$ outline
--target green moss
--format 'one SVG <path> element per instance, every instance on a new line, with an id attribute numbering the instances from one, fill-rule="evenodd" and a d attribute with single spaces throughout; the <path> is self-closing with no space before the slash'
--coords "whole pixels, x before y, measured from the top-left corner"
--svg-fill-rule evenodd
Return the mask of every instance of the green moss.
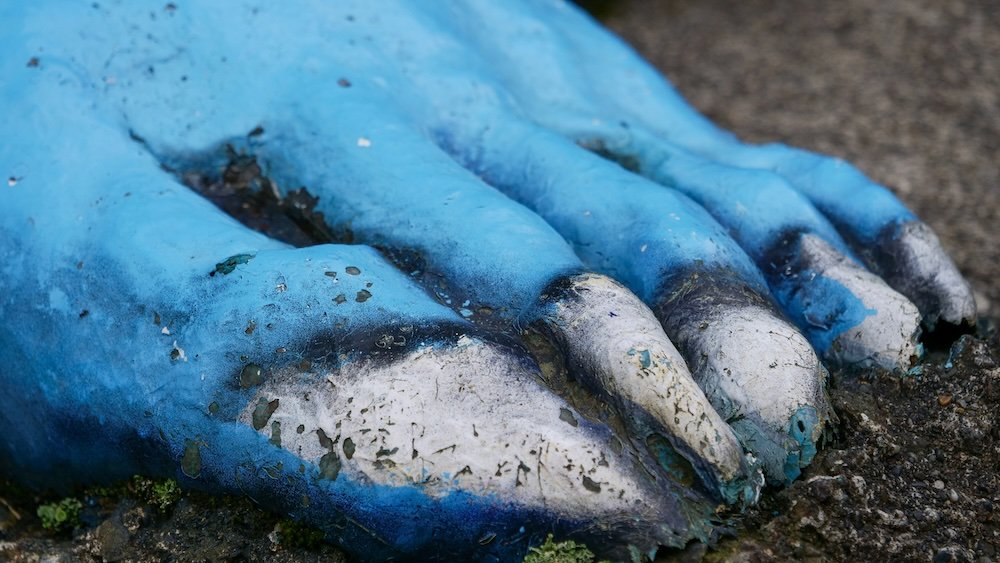
<path id="1" fill-rule="evenodd" d="M 89 487 L 85 492 L 85 496 L 107 499 L 116 502 L 123 498 L 131 498 L 143 503 L 157 507 L 161 513 L 167 512 L 184 494 L 177 481 L 170 479 L 159 480 L 136 475 L 130 479 L 110 485 Z"/>
<path id="2" fill-rule="evenodd" d="M 48 530 L 58 531 L 73 528 L 79 525 L 79 515 L 82 505 L 80 501 L 75 498 L 69 497 L 57 502 L 45 504 L 38 507 L 37 514 L 41 521 L 44 528 Z"/>
<path id="3" fill-rule="evenodd" d="M 302 523 L 289 519 L 285 519 L 278 523 L 278 543 L 284 547 L 289 548 L 300 548 L 308 550 L 313 550 L 318 548 L 324 541 L 325 535 L 322 531 Z"/>
<path id="4" fill-rule="evenodd" d="M 155 480 L 135 475 L 128 486 L 137 499 L 157 507 L 161 513 L 168 511 L 181 497 L 183 493 L 176 481 L 172 479 Z"/>
<path id="5" fill-rule="evenodd" d="M 130 481 L 122 481 L 109 485 L 97 485 L 89 487 L 84 490 L 84 496 L 111 499 L 117 499 L 123 497 L 129 496 L 129 485 Z"/>
<path id="6" fill-rule="evenodd" d="M 549 534 L 545 542 L 540 547 L 531 547 L 523 563 L 591 563 L 595 561 L 593 553 L 585 546 L 570 540 L 558 543 L 554 542 L 553 534 Z"/>
<path id="7" fill-rule="evenodd" d="M 162 510 L 166 510 L 179 500 L 181 496 L 181 491 L 177 482 L 171 479 L 154 484 L 153 491 L 154 498 L 152 502 Z"/>

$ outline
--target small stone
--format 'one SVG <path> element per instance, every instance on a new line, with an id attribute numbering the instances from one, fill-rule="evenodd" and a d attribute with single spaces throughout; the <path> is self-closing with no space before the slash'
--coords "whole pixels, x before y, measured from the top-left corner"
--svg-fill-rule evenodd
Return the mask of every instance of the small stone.
<path id="1" fill-rule="evenodd" d="M 937 551 L 932 560 L 935 563 L 948 563 L 962 561 L 968 561 L 970 556 L 957 546 L 948 546 Z"/>
<path id="2" fill-rule="evenodd" d="M 933 487 L 938 490 L 943 490 L 945 486 L 944 482 L 941 480 L 935 480 L 933 483 Z"/>
<path id="3" fill-rule="evenodd" d="M 933 523 L 937 522 L 940 518 L 940 514 L 938 511 L 931 508 L 925 508 L 923 512 L 923 520 L 928 522 Z"/>
<path id="4" fill-rule="evenodd" d="M 145 525 L 149 523 L 151 514 L 142 506 L 136 506 L 124 511 L 121 517 L 121 523 L 130 534 L 134 534 Z"/>
<path id="5" fill-rule="evenodd" d="M 953 397 L 949 394 L 943 394 L 939 395 L 937 400 L 939 405 L 942 407 L 948 406 L 952 401 Z"/>
<path id="6" fill-rule="evenodd" d="M 908 524 L 907 516 L 900 510 L 894 510 L 891 514 L 880 510 L 876 510 L 876 513 L 885 524 L 891 527 L 898 528 L 905 528 Z"/>
<path id="7" fill-rule="evenodd" d="M 850 482 L 852 492 L 857 496 L 862 497 L 866 494 L 866 482 L 864 478 L 858 475 L 856 475 L 851 477 Z"/>
<path id="8" fill-rule="evenodd" d="M 809 489 L 812 495 L 818 502 L 825 503 L 832 497 L 836 488 L 833 478 L 821 478 L 810 482 L 809 485 Z"/>
<path id="9" fill-rule="evenodd" d="M 96 538 L 101 559 L 105 561 L 119 561 L 124 560 L 129 541 L 129 532 L 116 517 L 112 517 L 102 523 L 96 530 Z"/>
<path id="10" fill-rule="evenodd" d="M 957 492 L 953 489 L 949 489 L 949 498 L 952 502 L 956 502 L 959 500 L 959 496 Z"/>

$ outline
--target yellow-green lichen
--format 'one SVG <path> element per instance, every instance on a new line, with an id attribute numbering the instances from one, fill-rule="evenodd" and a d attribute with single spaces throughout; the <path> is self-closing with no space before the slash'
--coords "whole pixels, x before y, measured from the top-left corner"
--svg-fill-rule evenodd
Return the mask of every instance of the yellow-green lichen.
<path id="1" fill-rule="evenodd" d="M 524 563 L 591 563 L 595 561 L 595 556 L 585 545 L 569 540 L 562 542 L 555 542 L 552 534 L 549 534 L 545 542 L 540 547 L 532 547 L 524 559 Z"/>
<path id="2" fill-rule="evenodd" d="M 79 524 L 79 515 L 82 505 L 80 501 L 75 498 L 69 497 L 56 502 L 40 505 L 37 510 L 37 514 L 41 521 L 44 528 L 48 530 L 57 531 L 73 528 Z"/>

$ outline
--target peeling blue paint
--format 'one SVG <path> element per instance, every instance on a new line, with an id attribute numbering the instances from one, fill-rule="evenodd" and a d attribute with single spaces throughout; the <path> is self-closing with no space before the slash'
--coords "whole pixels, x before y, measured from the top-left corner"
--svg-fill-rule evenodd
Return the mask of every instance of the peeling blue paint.
<path id="1" fill-rule="evenodd" d="M 834 228 L 803 200 L 775 208 L 771 200 L 788 193 L 768 183 L 737 193 L 725 186 L 730 171 L 661 151 L 653 140 L 663 136 L 698 155 L 779 173 L 863 244 L 888 224 L 913 219 L 891 196 L 839 161 L 813 159 L 779 146 L 748 149 L 698 116 L 660 78 L 565 2 L 469 0 L 457 9 L 452 3 L 301 0 L 258 5 L 240 0 L 162 6 L 158 1 L 89 3 L 9 2 L 2 4 L 0 174 L 14 179 L 0 194 L 0 318 L 20 321 L 0 324 L 0 396 L 19 398 L 0 411 L 0 424 L 15 429 L 0 445 L 7 471 L 51 485 L 105 481 L 138 473 L 186 475 L 188 484 L 213 490 L 252 491 L 259 502 L 320 524 L 330 538 L 371 558 L 415 557 L 428 547 L 513 560 L 552 530 L 637 552 L 632 544 L 677 543 L 706 534 L 708 515 L 697 493 L 672 490 L 627 531 L 511 503 L 501 496 L 458 491 L 436 499 L 417 487 L 379 487 L 301 460 L 235 420 L 272 367 L 312 361 L 316 342 L 329 347 L 321 359 L 335 368 L 373 359 L 374 328 L 448 325 L 470 330 L 493 310 L 510 328 L 531 323 L 553 305 L 539 300 L 551 282 L 588 268 L 614 276 L 654 308 L 679 301 L 701 282 L 720 294 L 731 290 L 769 316 L 774 308 L 760 265 L 782 232 L 813 231 L 849 255 Z M 228 150 L 254 155 L 283 194 L 305 185 L 321 198 L 318 209 L 331 226 L 347 228 L 367 246 L 323 245 L 297 250 L 241 226 L 176 181 L 184 172 L 225 168 Z M 771 282 L 773 291 L 821 350 L 870 312 L 840 284 L 819 278 L 808 289 Z M 814 430 L 825 421 L 814 407 L 797 410 L 785 435 L 767 436 L 751 413 L 737 423 L 794 477 L 815 453 Z M 555 134 L 537 166 L 504 168 L 509 156 L 530 154 L 543 125 L 682 189 L 683 194 L 624 173 Z M 406 277 L 383 256 L 416 255 L 426 263 Z M 560 159 L 561 181 L 535 190 L 548 157 Z M 614 114 L 642 116 L 657 134 L 603 113 L 602 104 L 619 105 Z M 122 447 L 93 450 L 90 436 L 114 436 Z M 665 468 L 683 466 L 674 452 L 660 452 Z M 645 369 L 654 363 L 649 350 L 634 350 Z M 850 201 L 855 193 L 867 194 L 863 210 Z M 482 21 L 504 21 L 484 35 Z M 638 83 L 650 96 L 630 96 Z M 594 81 L 591 70 L 614 73 Z M 444 476 L 461 485 L 461 472 Z"/>
<path id="2" fill-rule="evenodd" d="M 791 454 L 786 462 L 785 471 L 787 482 L 790 483 L 801 474 L 801 469 L 810 464 L 817 452 L 817 447 L 813 439 L 814 428 L 820 423 L 819 416 L 815 408 L 803 407 L 794 414 L 790 421 L 789 434 L 802 447 L 795 453 Z"/>
<path id="3" fill-rule="evenodd" d="M 823 276 L 812 270 L 806 269 L 794 273 L 799 279 L 780 279 L 772 284 L 772 288 L 778 301 L 782 303 L 787 313 L 821 354 L 826 353 L 840 335 L 857 326 L 866 318 L 876 313 L 875 309 L 870 309 L 852 292 L 837 281 Z"/>
<path id="4" fill-rule="evenodd" d="M 321 1 L 260 6 L 235 1 L 185 4 L 165 12 L 161 2 L 97 3 L 5 3 L 0 9 L 6 32 L 0 38 L 4 132 L 0 137 L 0 171 L 17 170 L 17 184 L 3 188 L 0 218 L 0 318 L 20 321 L 0 325 L 0 395 L 19 398 L 0 412 L 0 423 L 14 430 L 0 444 L 5 471 L 49 487 L 108 481 L 137 473 L 175 475 L 189 485 L 216 491 L 250 491 L 258 501 L 321 525 L 331 539 L 369 558 L 416 556 L 425 548 L 515 560 L 549 531 L 606 545 L 677 543 L 705 534 L 709 515 L 695 493 L 656 498 L 659 514 L 628 529 L 607 529 L 486 494 L 459 492 L 433 499 L 416 487 L 392 487 L 324 478 L 314 463 L 299 475 L 300 460 L 236 420 L 253 393 L 256 377 L 240 386 L 240 374 L 249 363 L 260 365 L 262 379 L 275 364 L 310 360 L 307 343 L 320 335 L 374 339 L 373 328 L 447 323 L 474 328 L 395 269 L 372 247 L 333 245 L 296 249 L 246 229 L 189 190 L 163 169 L 208 154 L 199 165 L 219 168 L 225 156 L 213 150 L 258 130 L 243 146 L 252 146 L 282 187 L 321 186 L 326 218 L 347 224 L 371 242 L 412 248 L 429 256 L 436 267 L 476 291 L 477 301 L 513 316 L 533 309 L 539 291 L 555 278 L 583 268 L 569 246 L 542 220 L 464 171 L 426 136 L 395 91 L 407 85 L 344 17 L 368 18 L 393 12 L 361 1 L 334 11 Z M 363 359 L 359 350 L 331 350 L 330 365 L 343 365 Z M 326 273 L 353 269 L 361 274 L 340 276 L 334 290 Z M 92 448 L 95 434 L 118 446 Z M 336 294 L 370 296 L 336 302 Z M 399 42 L 417 39 L 400 28 Z M 24 67 L 29 57 L 39 57 L 38 67 Z"/>

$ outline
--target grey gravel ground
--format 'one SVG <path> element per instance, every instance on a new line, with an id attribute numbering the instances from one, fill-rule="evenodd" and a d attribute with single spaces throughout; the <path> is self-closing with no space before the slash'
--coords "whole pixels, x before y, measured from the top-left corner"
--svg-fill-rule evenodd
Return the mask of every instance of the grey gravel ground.
<path id="1" fill-rule="evenodd" d="M 994 163 L 1000 144 L 1000 2 L 943 0 L 876 1 L 678 0 L 597 1 L 607 23 L 659 66 L 695 105 L 719 123 L 752 141 L 780 141 L 844 157 L 893 190 L 933 227 L 976 290 L 984 318 L 1000 319 L 1000 248 L 993 240 L 1000 211 L 1000 167 Z M 996 337 L 986 329 L 978 339 L 968 341 L 948 366 L 947 349 L 930 354 L 919 376 L 902 380 L 882 373 L 834 374 L 831 395 L 842 421 L 837 439 L 792 488 L 766 493 L 760 507 L 732 518 L 729 534 L 715 547 L 693 545 L 686 552 L 661 554 L 664 560 L 873 560 L 991 561 L 1000 559 L 1000 369 Z M 86 514 L 88 524 L 62 536 L 43 531 L 32 515 L 36 500 L 0 485 L 0 499 L 13 499 L 9 507 L 0 502 L 0 560 L 273 560 L 298 561 L 335 559 L 339 554 L 330 547 L 292 547 L 275 544 L 278 519 L 243 500 L 188 496 L 164 516 L 130 499 L 97 499 Z M 25 516 L 15 522 L 12 510 Z"/>

